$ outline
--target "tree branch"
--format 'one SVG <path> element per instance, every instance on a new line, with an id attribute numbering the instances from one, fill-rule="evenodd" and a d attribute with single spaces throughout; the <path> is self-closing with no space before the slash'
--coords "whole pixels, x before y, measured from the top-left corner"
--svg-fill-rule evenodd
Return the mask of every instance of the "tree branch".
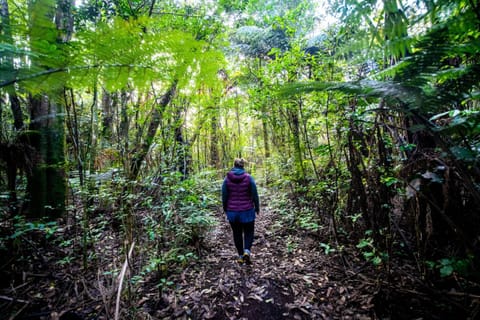
<path id="1" fill-rule="evenodd" d="M 74 70 L 92 69 L 105 68 L 119 68 L 124 67 L 135 68 L 152 69 L 151 66 L 138 65 L 124 64 L 117 64 L 105 65 L 95 64 L 97 65 L 80 66 L 57 68 L 45 70 L 22 77 L 15 78 L 11 80 L 0 82 L 0 88 L 6 87 L 17 83 L 33 79 L 35 78 L 63 72 L 68 73 Z"/>

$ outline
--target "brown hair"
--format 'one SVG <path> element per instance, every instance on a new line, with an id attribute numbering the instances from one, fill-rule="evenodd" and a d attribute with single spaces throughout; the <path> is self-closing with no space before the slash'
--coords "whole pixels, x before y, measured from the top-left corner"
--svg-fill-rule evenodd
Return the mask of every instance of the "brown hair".
<path id="1" fill-rule="evenodd" d="M 244 167 L 247 162 L 245 159 L 241 158 L 236 158 L 234 161 L 234 167 L 240 168 L 244 168 Z"/>

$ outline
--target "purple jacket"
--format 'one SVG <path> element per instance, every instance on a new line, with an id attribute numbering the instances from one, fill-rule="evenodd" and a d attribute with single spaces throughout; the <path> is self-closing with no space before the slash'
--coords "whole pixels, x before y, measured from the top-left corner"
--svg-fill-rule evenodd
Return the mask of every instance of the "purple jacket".
<path id="1" fill-rule="evenodd" d="M 252 177 L 242 169 L 238 168 L 235 168 L 228 172 L 222 187 L 222 193 L 223 207 L 225 211 L 246 211 L 255 208 L 258 212 L 258 195 L 255 183 Z"/>

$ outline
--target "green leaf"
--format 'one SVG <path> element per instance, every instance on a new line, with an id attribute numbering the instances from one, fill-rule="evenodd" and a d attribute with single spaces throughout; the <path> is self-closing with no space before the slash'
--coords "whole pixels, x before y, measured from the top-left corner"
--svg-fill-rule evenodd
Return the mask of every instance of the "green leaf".
<path id="1" fill-rule="evenodd" d="M 398 179 L 394 177 L 384 177 L 381 179 L 383 183 L 387 186 L 391 186 L 397 183 L 398 181 Z"/>
<path id="2" fill-rule="evenodd" d="M 372 262 L 374 265 L 378 265 L 382 263 L 382 259 L 379 257 L 377 256 L 372 259 Z"/>
<path id="3" fill-rule="evenodd" d="M 458 146 L 454 146 L 450 148 L 450 150 L 455 157 L 460 160 L 469 161 L 475 161 L 478 154 L 476 154 L 470 150 L 464 147 Z"/>
<path id="4" fill-rule="evenodd" d="M 360 249 L 371 246 L 371 240 L 363 239 L 357 244 L 357 246 L 356 247 Z"/>
<path id="5" fill-rule="evenodd" d="M 449 276 L 453 273 L 454 269 L 452 265 L 444 265 L 444 266 L 440 268 L 440 273 L 441 277 L 445 277 Z"/>

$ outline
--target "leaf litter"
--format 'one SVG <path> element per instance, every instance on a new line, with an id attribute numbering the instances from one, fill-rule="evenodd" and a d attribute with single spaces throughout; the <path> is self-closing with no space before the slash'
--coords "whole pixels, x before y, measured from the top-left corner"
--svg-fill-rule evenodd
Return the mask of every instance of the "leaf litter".
<path id="1" fill-rule="evenodd" d="M 252 250 L 253 265 L 239 265 L 236 261 L 236 253 L 230 227 L 223 216 L 217 216 L 218 225 L 206 235 L 198 260 L 191 260 L 175 272 L 160 276 L 152 271 L 133 287 L 126 282 L 120 310 L 119 319 L 252 319 L 256 320 L 283 319 L 375 319 L 374 298 L 378 285 L 373 281 L 365 281 L 361 277 L 347 276 L 341 257 L 337 252 L 326 256 L 318 244 L 326 241 L 316 234 L 279 227 L 277 213 L 266 206 L 256 221 L 255 241 Z M 114 229 L 102 234 L 102 240 L 94 244 L 94 249 L 98 254 L 98 265 L 85 270 L 81 266 L 81 261 L 75 261 L 65 266 L 54 263 L 66 256 L 79 257 L 76 247 L 62 248 L 53 244 L 44 248 L 39 246 L 30 259 L 31 264 L 11 266 L 12 270 L 3 272 L 10 278 L 9 285 L 2 286 L 0 293 L 0 314 L 11 314 L 10 319 L 32 318 L 37 319 L 113 319 L 116 302 L 118 276 L 124 260 L 123 248 L 116 243 L 117 239 Z M 132 268 L 128 272 L 131 279 L 138 271 L 134 256 Z"/>
<path id="2" fill-rule="evenodd" d="M 206 249 L 200 259 L 191 264 L 179 275 L 172 275 L 169 279 L 176 285 L 164 290 L 165 308 L 157 309 L 152 301 L 148 301 L 142 306 L 155 319 L 253 319 L 257 320 L 282 319 L 372 319 L 373 307 L 371 294 L 365 295 L 365 289 L 373 288 L 362 288 L 363 292 L 356 291 L 353 285 L 347 288 L 346 284 L 340 284 L 337 280 L 345 277 L 341 270 L 338 257 L 334 255 L 327 256 L 314 244 L 318 242 L 308 234 L 299 233 L 292 238 L 298 245 L 294 251 L 289 250 L 286 244 L 287 234 L 281 230 L 273 230 L 271 222 L 276 220 L 275 212 L 266 208 L 256 220 L 255 240 L 252 250 L 253 265 L 239 265 L 236 261 L 236 253 L 229 224 L 222 217 L 218 217 L 219 223 L 206 237 L 204 246 Z M 151 288 L 152 294 L 157 289 Z"/>

